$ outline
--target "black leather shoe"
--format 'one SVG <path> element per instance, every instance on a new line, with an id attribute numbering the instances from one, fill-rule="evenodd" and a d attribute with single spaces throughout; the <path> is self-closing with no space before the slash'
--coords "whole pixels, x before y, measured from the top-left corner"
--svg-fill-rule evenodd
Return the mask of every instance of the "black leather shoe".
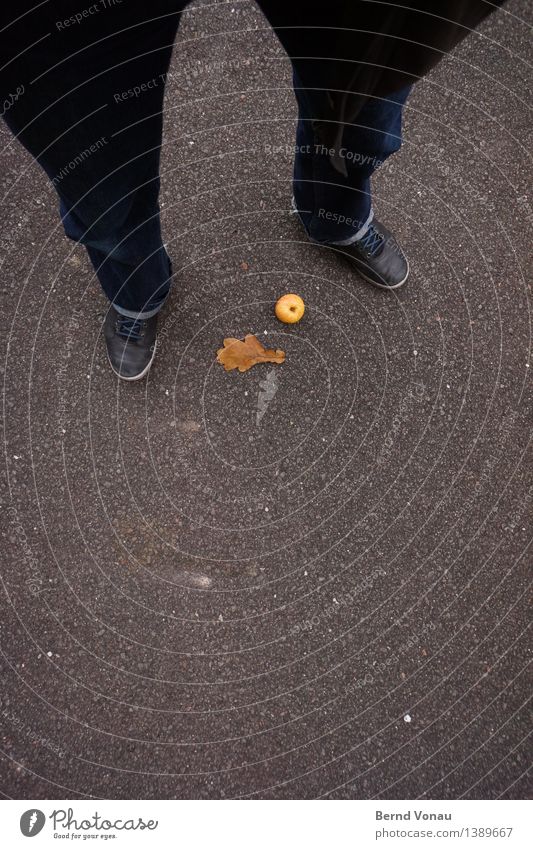
<path id="1" fill-rule="evenodd" d="M 147 319 L 136 319 L 127 317 L 117 312 L 111 305 L 104 324 L 104 332 L 109 362 L 115 374 L 123 380 L 134 381 L 142 378 L 148 373 L 155 354 L 157 336 L 157 314 Z"/>
<path id="2" fill-rule="evenodd" d="M 362 276 L 375 286 L 386 289 L 395 289 L 401 287 L 407 279 L 409 272 L 409 265 L 406 257 L 390 231 L 374 218 L 371 223 L 365 235 L 359 240 L 347 246 L 333 245 L 329 246 L 343 255 L 358 272 Z"/>

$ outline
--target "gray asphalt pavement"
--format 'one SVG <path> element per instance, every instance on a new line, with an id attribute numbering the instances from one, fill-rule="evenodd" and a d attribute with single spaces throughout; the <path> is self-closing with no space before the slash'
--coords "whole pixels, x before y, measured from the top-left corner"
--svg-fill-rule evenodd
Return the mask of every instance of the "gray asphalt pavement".
<path id="1" fill-rule="evenodd" d="M 522 798 L 530 792 L 528 641 L 533 489 L 531 454 L 531 147 L 530 8 L 525 0 L 511 0 L 417 87 L 405 110 L 405 144 L 375 178 L 375 210 L 400 239 L 412 264 L 407 287 L 387 294 L 364 283 L 329 250 L 309 244 L 289 210 L 295 117 L 289 62 L 255 5 L 236 1 L 191 5 L 178 35 L 167 89 L 162 174 L 163 226 L 177 278 L 163 319 L 159 354 L 147 381 L 118 385 L 107 364 L 100 330 L 107 305 L 81 247 L 67 241 L 58 223 L 54 198 L 40 170 L 2 125 L 1 319 L 5 470 L 2 482 L 0 789 L 6 798 Z M 251 333 L 287 354 L 285 363 L 227 374 L 214 359 L 224 337 Z M 286 291 L 298 291 L 308 306 L 303 321 L 289 328 L 275 320 L 273 304 Z"/>

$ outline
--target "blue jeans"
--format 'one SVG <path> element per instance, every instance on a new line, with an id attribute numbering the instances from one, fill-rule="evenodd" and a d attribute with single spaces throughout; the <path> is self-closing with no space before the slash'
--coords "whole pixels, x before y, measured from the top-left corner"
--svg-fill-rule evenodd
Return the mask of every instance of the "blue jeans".
<path id="1" fill-rule="evenodd" d="M 299 109 L 294 170 L 294 200 L 301 220 L 310 238 L 319 243 L 345 245 L 364 235 L 372 219 L 372 211 L 370 177 L 377 167 L 401 147 L 402 108 L 411 90 L 411 86 L 382 99 L 369 99 L 361 110 L 355 122 L 345 126 L 336 159 L 345 166 L 346 174 L 342 174 L 332 163 L 331 151 L 321 142 L 314 125 L 317 103 L 327 94 L 318 88 L 304 88 L 295 69 L 293 82 Z"/>
<path id="2" fill-rule="evenodd" d="M 12 131 L 43 168 L 57 191 L 61 218 L 67 236 L 84 245 L 105 293 L 118 311 L 126 316 L 147 318 L 159 311 L 168 295 L 172 277 L 171 262 L 162 240 L 158 199 L 160 185 L 159 174 L 165 80 L 181 12 L 187 0 L 154 0 L 143 9 L 143 4 L 112 3 L 78 22 L 69 22 L 70 3 L 46 4 L 32 12 L 32 41 L 49 34 L 30 51 L 13 56 L 8 77 L 0 75 L 0 93 L 24 86 L 24 93 L 3 116 Z"/>
<path id="3" fill-rule="evenodd" d="M 162 240 L 158 200 L 163 99 L 166 76 L 181 13 L 188 0 L 152 0 L 151 4 L 108 2 L 105 10 L 72 23 L 70 2 L 59 1 L 32 9 L 32 50 L 19 50 L 16 43 L 0 77 L 1 100 L 22 85 L 24 93 L 3 115 L 12 131 L 44 169 L 59 195 L 60 213 L 67 236 L 84 245 L 106 295 L 118 311 L 126 316 L 147 318 L 159 311 L 169 292 L 172 276 L 171 262 Z M 370 101 L 363 109 L 356 124 L 345 129 L 343 145 L 348 177 L 343 177 L 332 167 L 329 156 L 316 147 L 318 140 L 313 128 L 315 98 L 327 96 L 317 87 L 302 89 L 295 71 L 295 86 L 299 107 L 297 139 L 300 151 L 295 160 L 294 195 L 309 237 L 321 242 L 340 242 L 352 237 L 370 216 L 369 178 L 377 164 L 400 146 L 401 107 L 408 90 L 384 101 Z M 22 44 L 27 44 L 24 17 L 20 20 Z"/>

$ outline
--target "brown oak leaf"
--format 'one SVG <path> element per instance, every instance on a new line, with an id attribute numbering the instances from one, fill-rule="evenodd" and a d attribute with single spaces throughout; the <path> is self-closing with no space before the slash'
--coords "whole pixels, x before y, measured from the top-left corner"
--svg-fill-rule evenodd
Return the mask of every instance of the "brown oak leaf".
<path id="1" fill-rule="evenodd" d="M 241 372 L 245 372 L 255 364 L 263 362 L 282 363 L 285 359 L 285 353 L 279 349 L 265 349 L 259 340 L 252 334 L 246 334 L 244 341 L 232 337 L 224 338 L 224 346 L 217 351 L 217 361 L 224 365 L 225 370 L 229 371 L 236 368 Z"/>

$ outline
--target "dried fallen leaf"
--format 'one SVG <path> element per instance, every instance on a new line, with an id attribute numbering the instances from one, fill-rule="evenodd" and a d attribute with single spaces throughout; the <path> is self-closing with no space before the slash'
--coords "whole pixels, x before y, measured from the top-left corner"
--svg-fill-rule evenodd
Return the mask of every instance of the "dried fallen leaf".
<path id="1" fill-rule="evenodd" d="M 278 349 L 265 349 L 259 340 L 252 334 L 246 334 L 244 341 L 232 337 L 224 338 L 224 347 L 217 350 L 217 361 L 223 365 L 226 371 L 238 368 L 240 372 L 245 372 L 255 364 L 263 362 L 282 363 L 285 359 L 285 353 Z"/>

